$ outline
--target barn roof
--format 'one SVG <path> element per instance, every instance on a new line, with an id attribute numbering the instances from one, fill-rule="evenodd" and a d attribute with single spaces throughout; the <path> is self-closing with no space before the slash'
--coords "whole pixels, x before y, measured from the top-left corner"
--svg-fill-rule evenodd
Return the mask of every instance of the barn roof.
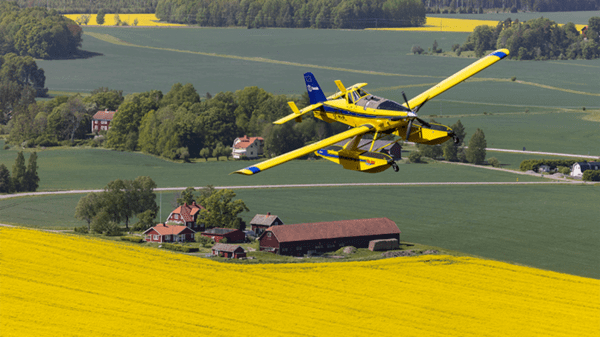
<path id="1" fill-rule="evenodd" d="M 586 170 L 595 169 L 600 169 L 600 162 L 578 162 L 574 164 L 579 164 L 580 167 L 582 171 Z"/>
<path id="2" fill-rule="evenodd" d="M 186 226 L 177 226 L 161 224 L 159 224 L 145 231 L 144 234 L 148 232 L 153 229 L 161 235 L 178 235 L 185 231 L 186 229 L 192 232 L 192 234 L 196 232 L 192 230 Z"/>
<path id="3" fill-rule="evenodd" d="M 290 242 L 340 238 L 378 235 L 389 234 L 399 234 L 401 233 L 396 224 L 391 220 L 387 218 L 373 218 L 369 219 L 345 220 L 340 221 L 311 223 L 276 226 L 269 227 L 261 236 L 271 231 L 276 237 L 279 242 Z"/>
<path id="4" fill-rule="evenodd" d="M 209 234 L 213 234 L 222 235 L 230 233 L 234 231 L 236 231 L 239 229 L 227 228 L 214 228 L 207 230 L 202 233 Z"/>
<path id="5" fill-rule="evenodd" d="M 271 226 L 273 223 L 278 217 L 277 215 L 272 215 L 270 213 L 266 214 L 256 214 L 250 222 L 250 225 L 260 225 Z"/>
<path id="6" fill-rule="evenodd" d="M 212 248 L 213 250 L 229 252 L 233 252 L 232 253 L 239 249 L 243 249 L 241 246 L 237 245 L 230 244 L 216 243 Z"/>
<path id="7" fill-rule="evenodd" d="M 116 111 L 111 111 L 105 110 L 103 111 L 98 111 L 93 117 L 94 120 L 112 120 Z"/>

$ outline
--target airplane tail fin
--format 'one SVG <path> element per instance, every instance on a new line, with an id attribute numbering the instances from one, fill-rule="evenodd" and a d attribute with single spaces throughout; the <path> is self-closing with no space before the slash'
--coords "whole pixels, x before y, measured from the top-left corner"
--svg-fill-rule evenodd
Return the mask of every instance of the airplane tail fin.
<path id="1" fill-rule="evenodd" d="M 304 73 L 304 77 L 311 105 L 326 101 L 327 99 L 316 79 L 311 72 Z"/>

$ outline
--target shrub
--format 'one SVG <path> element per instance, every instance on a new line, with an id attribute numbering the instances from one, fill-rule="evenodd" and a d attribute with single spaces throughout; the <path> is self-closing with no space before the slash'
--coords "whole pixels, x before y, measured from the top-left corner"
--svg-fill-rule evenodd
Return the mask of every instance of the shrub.
<path id="1" fill-rule="evenodd" d="M 452 51 L 455 52 L 460 48 L 460 46 L 457 42 L 456 44 L 453 44 L 452 47 Z"/>
<path id="2" fill-rule="evenodd" d="M 144 242 L 143 238 L 142 237 L 132 236 L 122 236 L 121 239 L 123 241 L 128 241 L 136 243 L 140 243 Z"/>
<path id="3" fill-rule="evenodd" d="M 74 232 L 80 234 L 87 234 L 89 232 L 88 227 L 89 226 L 84 225 L 83 226 L 77 227 L 74 228 Z"/>
<path id="4" fill-rule="evenodd" d="M 411 52 L 413 52 L 413 54 L 422 54 L 424 51 L 425 50 L 421 47 L 417 45 L 413 45 L 411 49 Z"/>
<path id="5" fill-rule="evenodd" d="M 214 243 L 214 242 L 211 238 L 201 235 L 197 235 L 195 238 L 196 242 L 200 243 L 203 247 L 209 247 L 213 245 Z"/>
<path id="6" fill-rule="evenodd" d="M 562 174 L 566 175 L 570 174 L 571 171 L 569 167 L 563 166 L 558 168 L 558 172 L 562 173 Z"/>
<path id="7" fill-rule="evenodd" d="M 171 250 L 175 251 L 179 251 L 188 253 L 191 252 L 198 252 L 199 250 L 199 248 L 194 247 L 190 247 L 177 244 L 166 243 L 162 243 L 162 248 Z"/>
<path id="8" fill-rule="evenodd" d="M 497 158 L 493 157 L 488 159 L 488 164 L 489 164 L 494 167 L 500 167 L 500 162 Z"/>
<path id="9" fill-rule="evenodd" d="M 596 170 L 587 170 L 583 172 L 582 180 L 587 181 L 600 181 L 600 171 Z"/>
<path id="10" fill-rule="evenodd" d="M 514 77 L 511 77 L 511 81 L 514 81 L 512 82 L 516 81 L 516 76 L 512 76 Z"/>
<path id="11" fill-rule="evenodd" d="M 224 243 L 222 244 L 228 243 L 228 239 L 226 238 L 224 238 L 220 240 L 219 243 Z"/>
<path id="12" fill-rule="evenodd" d="M 412 151 L 414 152 L 411 152 L 408 158 L 411 163 L 419 163 L 423 161 L 421 161 L 422 155 L 421 153 L 417 151 Z"/>

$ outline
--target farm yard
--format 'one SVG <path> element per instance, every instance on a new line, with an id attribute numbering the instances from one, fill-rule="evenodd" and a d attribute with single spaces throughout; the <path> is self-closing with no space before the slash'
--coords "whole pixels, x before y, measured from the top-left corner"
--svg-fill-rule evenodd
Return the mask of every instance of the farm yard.
<path id="1" fill-rule="evenodd" d="M 367 262 L 264 265 L 230 265 L 152 249 L 29 230 L 0 228 L 2 266 L 0 291 L 3 301 L 1 328 L 5 336 L 31 335 L 52 336 L 69 334 L 130 336 L 142 332 L 147 336 L 192 334 L 221 335 L 299 334 L 336 336 L 353 335 L 397 335 L 400 330 L 404 336 L 489 335 L 591 336 L 597 333 L 600 308 L 597 297 L 600 281 L 487 260 L 447 256 L 428 256 Z"/>
<path id="2" fill-rule="evenodd" d="M 365 218 L 388 217 L 400 227 L 402 241 L 437 247 L 468 256 L 433 255 L 354 262 L 324 262 L 298 259 L 295 263 L 224 263 L 149 246 L 50 231 L 68 230 L 86 223 L 73 217 L 76 203 L 84 194 L 33 196 L 0 199 L 0 223 L 27 228 L 0 227 L 0 298 L 0 330 L 3 336 L 110 335 L 289 335 L 491 335 L 598 336 L 600 273 L 598 214 L 599 184 L 563 184 L 538 176 L 430 161 L 422 165 L 399 161 L 400 173 L 390 170 L 376 175 L 348 171 L 323 160 L 296 160 L 252 177 L 228 174 L 254 162 L 198 159 L 191 163 L 177 163 L 137 152 L 112 151 L 104 149 L 58 147 L 50 149 L 37 148 L 40 182 L 39 191 L 101 189 L 111 180 L 149 176 L 162 188 L 212 185 L 232 188 L 252 211 L 240 214 L 247 223 L 255 213 L 274 212 L 287 224 Z M 106 27 L 115 21 L 109 14 L 105 26 L 83 26 L 83 50 L 98 54 L 86 59 L 38 60 L 51 95 L 87 93 L 100 87 L 122 90 L 126 94 L 158 89 L 166 93 L 174 83 L 191 83 L 201 96 L 257 86 L 275 94 L 299 96 L 306 91 L 301 74 L 311 70 L 329 95 L 337 89 L 333 81 L 339 79 L 346 85 L 367 81 L 368 92 L 402 102 L 402 90 L 411 98 L 473 62 L 474 58 L 413 55 L 410 48 L 417 44 L 427 49 L 435 41 L 446 52 L 456 43 L 464 43 L 469 33 L 447 31 L 450 21 L 457 27 L 474 23 L 456 18 L 493 20 L 538 18 L 538 13 L 491 14 L 428 17 L 426 31 L 207 28 L 192 27 L 162 28 L 152 14 L 121 15 L 129 24 L 138 17 L 138 27 Z M 600 156 L 600 89 L 598 82 L 600 59 L 561 61 L 502 61 L 429 102 L 418 116 L 450 125 L 460 118 L 469 139 L 477 127 L 486 131 L 487 147 Z M 503 168 L 518 170 L 521 160 L 548 158 L 520 153 L 487 152 L 487 157 L 498 157 Z M 542 13 L 560 23 L 586 24 L 589 16 L 600 16 L 600 12 Z M 156 192 L 161 211 L 158 221 L 166 220 L 178 194 L 169 190 Z M 336 184 L 371 183 L 379 186 L 289 187 L 263 188 L 273 184 Z M 10 168 L 20 148 L 6 148 L 0 138 L 0 162 Z M 412 183 L 421 185 L 382 185 L 390 183 Z"/>

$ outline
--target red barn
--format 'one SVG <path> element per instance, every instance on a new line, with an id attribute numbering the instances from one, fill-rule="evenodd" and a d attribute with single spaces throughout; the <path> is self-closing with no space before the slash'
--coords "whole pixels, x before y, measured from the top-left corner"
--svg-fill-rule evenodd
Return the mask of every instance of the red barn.
<path id="1" fill-rule="evenodd" d="M 212 251 L 213 255 L 216 255 L 222 257 L 229 258 L 233 258 L 237 259 L 242 257 L 246 257 L 246 253 L 242 247 L 238 245 L 234 245 L 217 243 L 212 247 Z"/>
<path id="2" fill-rule="evenodd" d="M 170 213 L 167 219 L 167 222 L 173 222 L 180 223 L 185 226 L 196 231 L 204 231 L 204 224 L 198 224 L 197 220 L 201 210 L 205 208 L 194 201 L 191 202 L 193 203 L 189 205 L 186 203 L 180 206 Z"/>
<path id="3" fill-rule="evenodd" d="M 373 218 L 371 219 L 347 220 L 340 221 L 273 226 L 267 229 L 259 238 L 261 251 L 267 251 L 282 255 L 302 256 L 306 254 L 334 251 L 345 246 L 353 246 L 359 248 L 367 248 L 371 240 L 396 239 L 400 241 L 400 231 L 395 223 L 387 218 Z"/>
<path id="4" fill-rule="evenodd" d="M 102 130 L 108 130 L 116 112 L 117 111 L 108 111 L 107 109 L 103 111 L 98 111 L 92 118 L 92 131 L 93 133 L 97 133 Z"/>
<path id="5" fill-rule="evenodd" d="M 152 242 L 183 242 L 194 241 L 195 231 L 185 226 L 176 226 L 161 224 L 159 224 L 147 230 L 143 233 L 145 236 L 145 241 Z"/>
<path id="6" fill-rule="evenodd" d="M 201 235 L 212 238 L 218 244 L 223 238 L 227 238 L 228 243 L 245 242 L 245 233 L 239 229 L 225 228 L 213 228 L 201 233 Z"/>

